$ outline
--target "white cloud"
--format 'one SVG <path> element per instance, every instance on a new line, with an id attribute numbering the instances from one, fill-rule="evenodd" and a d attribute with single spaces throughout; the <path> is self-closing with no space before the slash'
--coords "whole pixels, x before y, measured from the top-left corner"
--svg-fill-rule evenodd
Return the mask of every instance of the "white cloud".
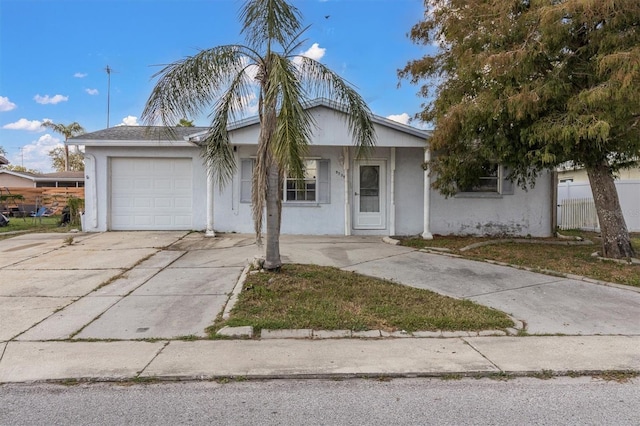
<path id="1" fill-rule="evenodd" d="M 59 94 L 55 95 L 52 97 L 48 96 L 50 95 L 40 96 L 38 93 L 34 98 L 35 101 L 40 104 L 56 104 L 68 100 L 68 96 L 59 95 Z"/>
<path id="2" fill-rule="evenodd" d="M 43 132 L 45 129 L 41 127 L 42 122 L 37 120 L 28 120 L 24 118 L 18 119 L 18 121 L 4 125 L 2 128 L 12 130 L 24 130 L 38 132 Z M 43 121 L 51 121 L 46 119 Z"/>
<path id="3" fill-rule="evenodd" d="M 133 116 L 128 116 L 124 118 L 123 119 L 121 123 L 116 125 L 116 127 L 121 126 L 137 126 L 141 125 L 137 122 L 137 117 Z"/>
<path id="4" fill-rule="evenodd" d="M 99 93 L 98 89 L 91 89 L 87 88 L 89 89 L 85 89 L 85 92 L 90 95 L 98 95 Z"/>
<path id="5" fill-rule="evenodd" d="M 401 113 L 403 114 L 391 115 L 387 116 L 386 118 L 397 122 L 403 124 L 409 124 L 410 118 L 409 114 L 405 113 Z"/>
<path id="6" fill-rule="evenodd" d="M 13 158 L 12 163 L 24 165 L 27 168 L 41 171 L 46 173 L 52 170 L 51 160 L 47 153 L 57 147 L 63 147 L 61 140 L 49 134 L 46 134 L 41 136 L 36 140 L 22 147 L 22 152 Z"/>
<path id="7" fill-rule="evenodd" d="M 306 51 L 301 53 L 301 56 L 304 56 L 315 60 L 318 61 L 324 56 L 326 52 L 326 48 L 321 48 L 319 47 L 319 43 L 315 43 Z"/>
<path id="8" fill-rule="evenodd" d="M 16 108 L 16 104 L 10 101 L 8 97 L 4 97 L 0 96 L 0 112 L 3 112 L 10 111 Z"/>
<path id="9" fill-rule="evenodd" d="M 78 72 L 74 74 L 74 77 L 77 78 L 83 78 L 87 76 L 89 74 L 85 73 Z"/>

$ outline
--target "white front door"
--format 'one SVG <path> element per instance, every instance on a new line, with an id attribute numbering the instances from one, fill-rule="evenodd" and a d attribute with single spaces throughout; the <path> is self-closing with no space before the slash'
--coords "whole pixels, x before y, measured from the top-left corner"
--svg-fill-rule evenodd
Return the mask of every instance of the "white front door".
<path id="1" fill-rule="evenodd" d="M 386 191 L 385 184 L 386 180 L 385 169 L 385 161 L 380 160 L 376 161 L 365 161 L 356 163 L 354 174 L 354 229 L 386 229 Z"/>

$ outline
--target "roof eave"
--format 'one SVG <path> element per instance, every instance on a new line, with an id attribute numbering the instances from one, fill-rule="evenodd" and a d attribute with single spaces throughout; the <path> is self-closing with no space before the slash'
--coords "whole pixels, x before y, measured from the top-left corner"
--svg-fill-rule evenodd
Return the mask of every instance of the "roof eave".
<path id="1" fill-rule="evenodd" d="M 166 147 L 194 147 L 195 145 L 193 142 L 181 140 L 154 141 L 144 140 L 93 140 L 95 139 L 87 140 L 77 139 L 72 142 L 68 141 L 67 145 L 74 146 L 81 145 L 87 147 Z"/>

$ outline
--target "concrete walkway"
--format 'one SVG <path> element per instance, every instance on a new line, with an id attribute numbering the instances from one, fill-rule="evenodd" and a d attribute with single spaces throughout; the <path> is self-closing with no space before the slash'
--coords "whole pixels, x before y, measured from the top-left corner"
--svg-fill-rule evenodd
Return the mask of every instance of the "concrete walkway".
<path id="1" fill-rule="evenodd" d="M 187 339 L 205 336 L 205 329 L 222 310 L 244 266 L 259 252 L 251 236 L 234 234 L 208 239 L 198 233 L 170 232 L 117 232 L 97 234 L 28 234 L 0 241 L 0 382 L 69 379 L 121 379 L 138 377 L 205 378 L 225 376 L 284 377 L 375 375 L 398 376 L 452 374 L 530 373 L 543 370 L 566 371 L 640 370 L 640 293 L 631 289 L 621 289 L 527 272 L 512 268 L 424 253 L 405 247 L 388 245 L 373 237 L 282 237 L 281 248 L 285 262 L 310 263 L 339 267 L 470 300 L 506 311 L 526 324 L 528 333 L 574 335 L 570 336 L 363 339 L 192 341 Z"/>

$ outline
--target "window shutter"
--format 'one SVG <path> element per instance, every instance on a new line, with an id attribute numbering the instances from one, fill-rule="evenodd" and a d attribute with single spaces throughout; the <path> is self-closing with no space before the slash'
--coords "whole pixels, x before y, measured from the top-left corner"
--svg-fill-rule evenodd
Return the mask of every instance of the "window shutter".
<path id="1" fill-rule="evenodd" d="M 251 190 L 252 186 L 252 176 L 254 164 L 254 159 L 241 159 L 240 182 L 240 202 L 250 203 L 252 196 Z"/>
<path id="2" fill-rule="evenodd" d="M 501 166 L 501 170 L 502 174 L 501 173 L 502 181 L 501 194 L 506 195 L 514 195 L 514 183 L 509 178 L 510 173 L 511 173 L 510 169 L 504 166 Z"/>
<path id="3" fill-rule="evenodd" d="M 330 163 L 329 160 L 318 160 L 318 203 L 322 203 L 326 204 L 330 203 L 330 166 L 329 168 Z"/>

